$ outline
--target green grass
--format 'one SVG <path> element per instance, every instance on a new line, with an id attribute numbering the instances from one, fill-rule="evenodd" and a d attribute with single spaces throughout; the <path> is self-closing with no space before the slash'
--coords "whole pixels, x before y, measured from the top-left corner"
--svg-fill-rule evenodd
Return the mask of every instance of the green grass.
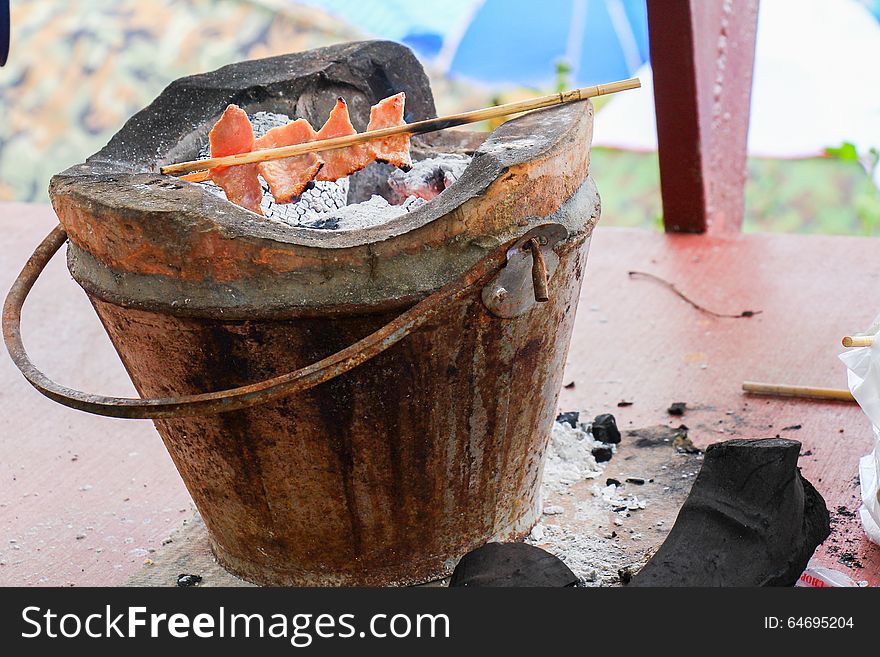
<path id="1" fill-rule="evenodd" d="M 822 157 L 796 160 L 749 158 L 744 228 L 745 232 L 787 232 L 811 234 L 848 234 L 880 236 L 880 193 L 859 162 L 833 157 Z M 592 153 L 591 170 L 602 198 L 602 225 L 662 229 L 658 160 L 656 153 L 639 153 L 596 147 Z"/>

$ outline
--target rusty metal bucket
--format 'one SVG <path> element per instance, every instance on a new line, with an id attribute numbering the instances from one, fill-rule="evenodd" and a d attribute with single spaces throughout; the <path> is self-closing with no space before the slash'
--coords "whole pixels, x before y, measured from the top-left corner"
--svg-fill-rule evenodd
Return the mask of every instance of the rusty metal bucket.
<path id="1" fill-rule="evenodd" d="M 230 102 L 266 106 L 276 84 L 290 102 L 320 114 L 345 80 L 368 78 L 372 86 L 347 90 L 357 109 L 403 88 L 423 115 L 434 108 L 415 58 L 398 45 L 368 42 L 237 65 L 172 86 L 92 159 L 55 177 L 50 191 L 61 223 L 31 257 L 6 300 L 2 325 L 9 352 L 30 383 L 50 398 L 79 410 L 119 417 L 152 418 L 206 524 L 215 556 L 228 570 L 254 583 L 273 585 L 380 585 L 424 582 L 447 574 L 461 555 L 489 540 L 522 538 L 539 519 L 543 458 L 555 410 L 592 228 L 598 216 L 598 198 L 588 172 L 592 111 L 588 103 L 528 115 L 507 123 L 476 149 L 465 176 L 438 198 L 398 222 L 349 235 L 261 226 L 245 212 L 190 185 L 142 170 L 145 160 L 157 164 L 189 155 L 179 151 Z M 142 399 L 121 399 L 76 392 L 49 380 L 28 360 L 19 331 L 21 306 L 42 268 L 68 239 L 68 268 L 89 296 Z M 175 94 L 206 86 L 217 91 L 199 107 L 204 120 L 151 137 L 152 161 L 136 145 L 166 104 L 180 106 Z M 446 134 L 413 149 L 454 151 L 473 138 Z"/>

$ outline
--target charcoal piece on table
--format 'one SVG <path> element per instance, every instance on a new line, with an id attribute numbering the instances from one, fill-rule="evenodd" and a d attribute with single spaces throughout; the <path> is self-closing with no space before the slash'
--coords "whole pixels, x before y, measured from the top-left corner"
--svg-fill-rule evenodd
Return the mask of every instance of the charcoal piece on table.
<path id="1" fill-rule="evenodd" d="M 454 570 L 449 583 L 449 587 L 564 587 L 573 586 L 578 583 L 578 578 L 561 560 L 541 548 L 524 543 L 498 543 L 492 542 L 484 545 L 464 555 Z"/>
<path id="2" fill-rule="evenodd" d="M 579 411 L 571 411 L 560 413 L 556 418 L 556 423 L 567 424 L 573 428 L 577 428 L 579 417 Z"/>
<path id="3" fill-rule="evenodd" d="M 823 498 L 801 474 L 797 464 L 801 442 L 781 439 L 733 440 L 709 445 L 702 467 L 668 537 L 644 568 L 632 578 L 631 586 L 793 586 L 805 568 L 814 551 L 830 534 L 830 518 Z"/>
<path id="4" fill-rule="evenodd" d="M 686 411 L 687 407 L 686 402 L 674 402 L 668 407 L 667 412 L 669 415 L 676 416 L 683 416 Z"/>
<path id="5" fill-rule="evenodd" d="M 597 463 L 609 462 L 613 456 L 613 448 L 606 444 L 592 448 L 591 453 Z"/>
<path id="6" fill-rule="evenodd" d="M 594 439 L 600 442 L 611 444 L 617 444 L 621 442 L 621 434 L 617 426 L 614 416 L 610 414 L 600 414 L 595 417 L 591 426 L 591 432 Z"/>
<path id="7" fill-rule="evenodd" d="M 177 579 L 177 587 L 189 587 L 198 586 L 202 582 L 202 578 L 200 575 L 192 574 L 180 574 Z"/>

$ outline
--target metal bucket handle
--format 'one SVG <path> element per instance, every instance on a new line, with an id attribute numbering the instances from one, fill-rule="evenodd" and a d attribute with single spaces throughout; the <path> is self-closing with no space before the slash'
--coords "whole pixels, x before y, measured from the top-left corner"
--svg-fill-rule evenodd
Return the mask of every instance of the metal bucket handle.
<path id="1" fill-rule="evenodd" d="M 233 411 L 269 402 L 313 387 L 351 370 L 386 350 L 429 321 L 445 308 L 468 294 L 472 287 L 502 269 L 511 255 L 525 250 L 531 252 L 534 263 L 533 279 L 543 271 L 543 258 L 534 256 L 534 246 L 530 241 L 536 240 L 549 251 L 566 231 L 558 224 L 544 224 L 496 249 L 460 276 L 412 307 L 378 330 L 346 348 L 311 365 L 257 383 L 221 391 L 168 398 L 139 399 L 105 396 L 81 392 L 58 384 L 36 368 L 25 350 L 20 331 L 21 311 L 28 294 L 49 261 L 67 240 L 67 234 L 61 225 L 54 228 L 36 249 L 15 281 L 4 303 L 2 322 L 4 339 L 13 361 L 28 381 L 42 394 L 63 405 L 97 415 L 135 419 L 173 418 Z M 540 293 L 536 287 L 536 300 L 541 302 Z"/>

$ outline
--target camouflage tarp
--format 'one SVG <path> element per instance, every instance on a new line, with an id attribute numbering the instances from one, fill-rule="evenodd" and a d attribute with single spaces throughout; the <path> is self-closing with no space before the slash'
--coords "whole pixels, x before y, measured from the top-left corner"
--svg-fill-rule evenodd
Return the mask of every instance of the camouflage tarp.
<path id="1" fill-rule="evenodd" d="M 12 3 L 12 44 L 8 62 L 0 74 L 0 200 L 47 201 L 47 184 L 51 175 L 99 150 L 133 113 L 145 106 L 173 79 L 244 59 L 265 57 L 362 37 L 351 28 L 314 10 L 286 2 L 237 0 L 18 0 Z"/>

